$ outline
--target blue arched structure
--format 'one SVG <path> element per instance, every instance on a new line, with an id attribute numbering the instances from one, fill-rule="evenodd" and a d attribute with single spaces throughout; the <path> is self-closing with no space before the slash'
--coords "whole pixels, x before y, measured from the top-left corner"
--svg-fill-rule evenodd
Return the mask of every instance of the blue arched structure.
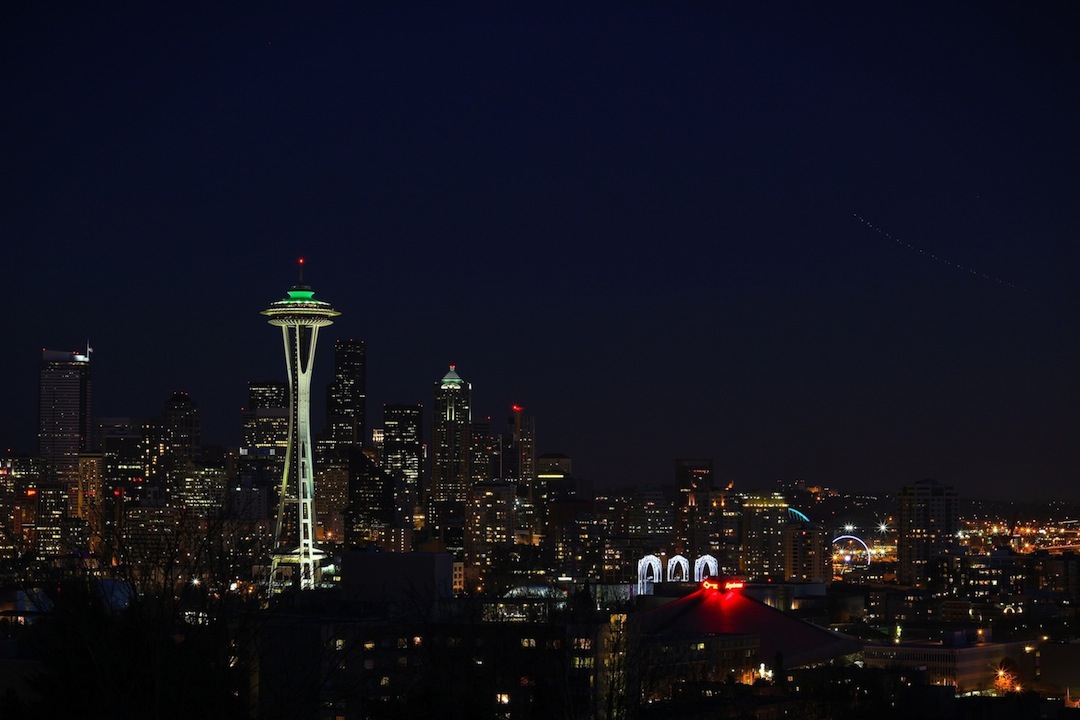
<path id="1" fill-rule="evenodd" d="M 789 514 L 793 520 L 804 522 L 810 522 L 810 519 L 802 512 L 791 507 L 788 507 Z"/>

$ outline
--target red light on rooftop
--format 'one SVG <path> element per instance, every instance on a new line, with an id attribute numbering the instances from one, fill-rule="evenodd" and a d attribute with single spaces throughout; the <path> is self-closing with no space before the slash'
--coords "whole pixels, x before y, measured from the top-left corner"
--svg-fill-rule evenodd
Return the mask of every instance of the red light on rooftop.
<path id="1" fill-rule="evenodd" d="M 724 590 L 729 590 L 740 589 L 744 587 L 744 581 L 729 581 L 724 584 Z"/>
<path id="2" fill-rule="evenodd" d="M 523 407 L 519 405 L 513 403 L 512 407 L 512 411 L 515 412 L 521 412 L 523 411 Z"/>

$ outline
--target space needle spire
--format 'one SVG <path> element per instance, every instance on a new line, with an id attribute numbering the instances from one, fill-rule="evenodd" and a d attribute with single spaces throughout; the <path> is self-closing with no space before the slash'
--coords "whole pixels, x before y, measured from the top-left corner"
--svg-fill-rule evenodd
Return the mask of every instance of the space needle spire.
<path id="1" fill-rule="evenodd" d="M 285 298 L 271 303 L 261 314 L 268 317 L 269 324 L 282 329 L 289 388 L 289 415 L 288 442 L 280 488 L 279 501 L 271 559 L 269 594 L 282 591 L 290 582 L 286 567 L 295 567 L 299 577 L 299 589 L 310 589 L 315 586 L 318 562 L 324 554 L 314 545 L 314 490 L 313 451 L 310 422 L 310 384 L 319 328 L 332 324 L 332 318 L 341 315 L 329 303 L 314 299 L 314 291 L 303 283 L 303 258 L 298 261 L 301 282 L 289 289 Z"/>

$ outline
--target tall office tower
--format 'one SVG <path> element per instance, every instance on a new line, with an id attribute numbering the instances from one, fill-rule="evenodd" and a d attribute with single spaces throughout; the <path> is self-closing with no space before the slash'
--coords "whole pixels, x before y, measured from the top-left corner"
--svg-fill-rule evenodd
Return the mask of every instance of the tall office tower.
<path id="1" fill-rule="evenodd" d="M 784 531 L 790 523 L 789 504 L 781 493 L 748 493 L 741 496 L 742 514 L 740 572 L 749 578 L 782 577 L 784 570 Z"/>
<path id="2" fill-rule="evenodd" d="M 708 502 L 711 528 L 708 544 L 718 561 L 720 574 L 738 574 L 740 565 L 742 534 L 742 523 L 743 513 L 740 496 L 726 489 L 712 491 L 708 497 Z"/>
<path id="3" fill-rule="evenodd" d="M 297 566 L 299 575 L 297 584 L 301 590 L 315 588 L 317 562 L 323 554 L 315 547 L 314 526 L 314 481 L 310 415 L 310 383 L 319 329 L 333 323 L 332 318 L 340 315 L 329 303 L 313 299 L 314 292 L 307 285 L 299 284 L 288 291 L 286 298 L 273 302 L 262 314 L 268 316 L 270 325 L 281 327 L 289 386 L 289 429 L 284 471 L 281 482 L 271 561 L 270 593 L 284 589 L 286 582 L 284 566 Z"/>
<path id="4" fill-rule="evenodd" d="M 484 572 L 492 569 L 505 570 L 509 561 L 509 551 L 514 542 L 513 513 L 516 494 L 516 483 L 497 480 L 473 485 L 468 491 L 464 555 L 467 576 L 471 580 L 483 576 Z M 479 569 L 480 573 L 471 572 L 471 569 Z"/>
<path id="5" fill-rule="evenodd" d="M 395 486 L 400 488 L 394 502 L 393 539 L 391 544 L 395 550 L 405 551 L 411 548 L 412 535 L 417 506 L 420 500 L 421 472 L 423 457 L 422 422 L 424 407 L 420 404 L 388 404 L 383 407 L 382 467 L 391 475 L 401 481 Z"/>
<path id="6" fill-rule="evenodd" d="M 105 475 L 105 457 L 103 453 L 83 453 L 79 459 L 78 512 L 77 517 L 84 522 L 87 529 L 90 542 L 89 550 L 96 553 L 101 545 L 105 511 L 104 501 Z"/>
<path id="7" fill-rule="evenodd" d="M 168 440 L 168 467 L 166 471 L 166 479 L 169 486 L 174 486 L 185 472 L 192 469 L 201 459 L 201 426 L 198 407 L 194 400 L 185 392 L 176 392 L 165 404 L 162 413 L 162 421 Z"/>
<path id="8" fill-rule="evenodd" d="M 69 519 L 66 513 L 68 504 L 68 489 L 59 483 L 47 482 L 34 489 L 37 503 L 35 515 L 34 545 L 39 555 L 48 556 L 69 555 L 74 549 L 65 537 Z"/>
<path id="9" fill-rule="evenodd" d="M 898 578 L 901 584 L 920 585 L 926 583 L 928 564 L 934 559 L 947 554 L 955 547 L 958 524 L 958 497 L 955 489 L 928 478 L 903 487 L 898 494 Z"/>
<path id="10" fill-rule="evenodd" d="M 315 497 L 316 539 L 321 542 L 329 543 L 342 542 L 344 537 L 346 508 L 350 504 L 349 491 L 351 481 L 350 474 L 350 464 L 348 458 L 339 458 L 331 461 L 323 460 L 317 467 L 315 473 Z"/>
<path id="11" fill-rule="evenodd" d="M 284 473 L 285 455 L 288 447 L 289 429 L 288 384 L 275 381 L 254 381 L 248 383 L 248 402 L 242 413 L 242 440 L 236 467 L 236 483 L 229 488 L 227 505 L 230 516 L 241 519 L 256 520 L 266 516 L 268 509 L 277 508 L 277 488 Z"/>
<path id="12" fill-rule="evenodd" d="M 106 497 L 116 496 L 137 497 L 140 487 L 144 482 L 145 468 L 143 460 L 143 423 L 131 417 L 109 417 L 99 419 L 96 424 L 97 444 L 105 458 L 103 489 Z"/>
<path id="13" fill-rule="evenodd" d="M 508 422 L 509 432 L 509 445 L 504 451 L 505 460 L 503 477 L 516 483 L 515 516 L 515 536 L 518 544 L 539 545 L 547 533 L 549 497 L 548 485 L 537 469 L 534 417 L 526 414 L 522 405 L 513 404 Z"/>
<path id="14" fill-rule="evenodd" d="M 470 445 L 471 450 L 470 469 L 471 478 L 468 485 L 500 479 L 504 479 L 503 474 L 503 437 L 497 433 L 493 432 L 490 418 L 472 422 Z"/>
<path id="15" fill-rule="evenodd" d="M 329 385 L 327 391 L 326 417 L 327 424 L 324 445 L 333 452 L 338 447 L 363 446 L 366 436 L 366 353 L 364 340 L 337 340 L 334 347 L 334 379 Z"/>
<path id="16" fill-rule="evenodd" d="M 533 471 L 535 478 L 523 495 L 522 485 L 518 485 L 515 512 L 515 543 L 541 548 L 541 556 L 553 567 L 564 567 L 554 563 L 560 559 L 559 549 L 560 538 L 555 535 L 556 526 L 575 511 L 579 502 L 577 482 L 571 475 L 572 460 L 564 454 L 545 454 L 534 460 Z M 537 502 L 530 501 L 530 496 L 537 497 Z"/>
<path id="17" fill-rule="evenodd" d="M 164 404 L 161 413 L 143 427 L 145 447 L 145 479 L 151 487 L 151 491 L 165 497 L 181 482 L 185 473 L 191 471 L 200 458 L 201 446 L 201 427 L 197 405 L 186 392 L 176 392 Z"/>
<path id="18" fill-rule="evenodd" d="M 351 452 L 348 467 L 348 506 L 344 512 L 345 543 L 348 548 L 359 548 L 371 546 L 387 547 L 390 540 L 390 529 L 393 518 L 396 479 L 383 469 L 379 467 L 360 449 L 354 448 Z"/>
<path id="19" fill-rule="evenodd" d="M 712 459 L 693 459 L 682 458 L 676 459 L 675 476 L 677 495 L 675 539 L 675 551 L 686 556 L 698 556 L 712 551 L 709 541 L 710 530 L 709 495 L 714 489 Z"/>
<path id="20" fill-rule="evenodd" d="M 830 583 L 832 579 L 831 559 L 828 551 L 829 545 L 829 538 L 824 527 L 814 523 L 795 523 L 784 529 L 784 579 L 790 581 L 815 582 Z"/>
<path id="21" fill-rule="evenodd" d="M 173 491 L 176 505 L 185 508 L 200 518 L 214 518 L 219 517 L 225 501 L 227 481 L 227 474 L 223 468 L 211 467 L 198 467 L 181 475 L 177 481 Z"/>
<path id="22" fill-rule="evenodd" d="M 519 490 L 519 495 L 523 495 L 533 502 L 538 502 L 536 483 L 537 479 L 536 456 L 535 418 L 530 415 L 526 415 L 522 406 L 515 404 L 511 406 L 512 447 L 515 463 L 514 476 L 518 482 Z"/>
<path id="23" fill-rule="evenodd" d="M 445 376 L 435 384 L 432 441 L 432 456 L 429 522 L 436 536 L 443 535 L 451 524 L 461 527 L 470 478 L 471 444 L 471 385 L 460 378 L 456 371 L 456 366 L 451 365 Z"/>
<path id="24" fill-rule="evenodd" d="M 288 446 L 288 386 L 285 382 L 263 381 L 248 383 L 248 403 L 242 413 L 242 447 L 279 449 L 283 455 Z"/>
<path id="25" fill-rule="evenodd" d="M 91 379 L 89 347 L 85 353 L 43 350 L 39 376 L 39 423 L 38 428 L 39 454 L 44 463 L 45 481 L 58 483 L 68 491 L 70 513 L 76 511 L 79 467 L 79 454 L 91 449 Z"/>

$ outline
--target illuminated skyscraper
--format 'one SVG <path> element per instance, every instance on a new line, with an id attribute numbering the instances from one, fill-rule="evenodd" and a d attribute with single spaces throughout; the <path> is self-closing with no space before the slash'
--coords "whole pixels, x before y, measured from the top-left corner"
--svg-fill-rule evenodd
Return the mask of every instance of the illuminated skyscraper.
<path id="1" fill-rule="evenodd" d="M 173 394 L 163 407 L 162 413 L 144 426 L 144 446 L 145 478 L 155 491 L 167 496 L 194 467 L 201 458 L 201 424 L 197 405 L 186 392 L 179 391 Z"/>
<path id="2" fill-rule="evenodd" d="M 286 383 L 270 382 L 249 382 L 248 387 L 248 404 L 242 413 L 243 430 L 242 448 L 254 448 L 279 449 L 284 452 L 288 445 L 288 387 Z"/>
<path id="3" fill-rule="evenodd" d="M 431 501 L 431 511 L 429 517 L 435 531 L 444 535 L 448 525 L 454 523 L 461 529 L 464 518 L 464 508 L 470 482 L 471 446 L 471 385 L 460 378 L 456 371 L 456 366 L 451 365 L 445 376 L 435 384 L 432 442 Z"/>
<path id="4" fill-rule="evenodd" d="M 537 487 L 536 452 L 535 420 L 533 416 L 525 414 L 524 409 L 521 405 L 515 404 L 510 407 L 512 413 L 510 420 L 514 461 L 513 477 L 518 483 L 518 496 L 526 498 L 528 502 L 537 505 L 543 502 L 542 492 Z"/>
<path id="5" fill-rule="evenodd" d="M 782 578 L 784 571 L 784 531 L 790 523 L 789 505 L 781 493 L 749 493 L 741 495 L 742 514 L 740 572 L 750 578 Z"/>
<path id="6" fill-rule="evenodd" d="M 902 488 L 898 495 L 898 579 L 903 584 L 922 584 L 926 582 L 929 562 L 948 553 L 955 546 L 958 527 L 958 497 L 955 489 L 933 480 L 922 480 Z"/>
<path id="7" fill-rule="evenodd" d="M 229 512 L 235 517 L 252 520 L 268 517 L 273 508 L 277 507 L 278 484 L 283 476 L 289 433 L 288 386 L 285 382 L 263 381 L 248 383 L 248 403 L 242 413 L 242 441 L 236 466 L 237 482 L 230 487 L 228 501 Z"/>
<path id="8" fill-rule="evenodd" d="M 315 584 L 316 563 L 321 554 L 314 545 L 314 483 L 312 446 L 310 422 L 310 384 L 319 328 L 332 324 L 332 318 L 340 314 L 328 303 L 313 299 L 314 292 L 307 285 L 299 284 L 288 291 L 286 298 L 273 303 L 261 313 L 269 317 L 269 323 L 282 329 L 289 388 L 289 429 L 284 471 L 282 476 L 271 563 L 270 590 L 281 589 L 284 584 L 281 565 L 294 565 L 298 567 L 300 589 L 312 589 Z"/>
<path id="9" fill-rule="evenodd" d="M 713 552 L 710 542 L 711 525 L 710 496 L 714 489 L 713 470 L 713 460 L 709 458 L 681 458 L 676 460 L 675 480 L 678 493 L 675 540 L 675 548 L 678 553 L 692 557 Z"/>
<path id="10" fill-rule="evenodd" d="M 67 490 L 69 501 L 68 514 L 77 514 L 77 492 L 79 473 L 79 454 L 88 450 L 91 436 L 91 381 L 89 347 L 85 353 L 43 350 L 39 378 L 39 455 L 43 461 L 46 481 L 57 483 Z"/>
<path id="11" fill-rule="evenodd" d="M 328 387 L 326 411 L 327 417 L 326 444 L 330 449 L 358 447 L 364 445 L 366 428 L 366 350 L 363 340 L 339 340 L 335 342 L 334 353 L 335 377 Z"/>
<path id="12" fill-rule="evenodd" d="M 419 501 L 421 471 L 423 456 L 422 428 L 423 406 L 419 404 L 391 405 L 384 405 L 383 418 L 382 466 L 395 480 L 395 515 L 393 523 L 395 549 L 408 550 L 411 546 L 411 541 L 415 509 Z"/>

